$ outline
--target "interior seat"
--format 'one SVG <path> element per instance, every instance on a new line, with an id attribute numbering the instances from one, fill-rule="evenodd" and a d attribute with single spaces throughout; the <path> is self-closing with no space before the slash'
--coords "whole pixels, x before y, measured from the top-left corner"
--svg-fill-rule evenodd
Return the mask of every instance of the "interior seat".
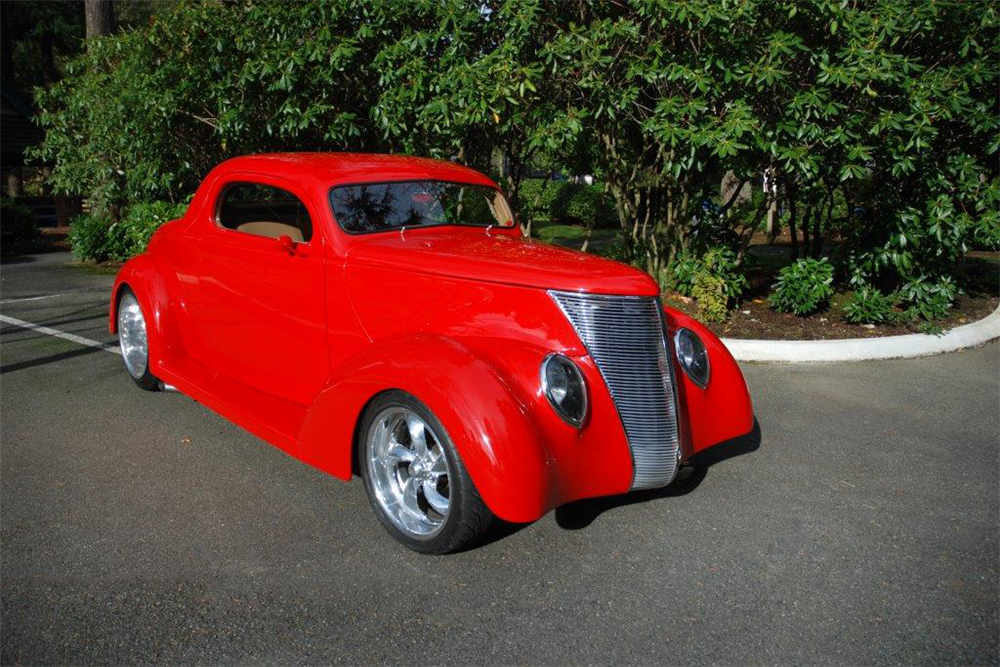
<path id="1" fill-rule="evenodd" d="M 302 233 L 300 229 L 291 225 L 276 222 L 262 221 L 254 221 L 241 224 L 237 227 L 237 231 L 273 238 L 277 238 L 283 235 L 289 236 L 294 242 L 301 243 L 304 241 Z"/>

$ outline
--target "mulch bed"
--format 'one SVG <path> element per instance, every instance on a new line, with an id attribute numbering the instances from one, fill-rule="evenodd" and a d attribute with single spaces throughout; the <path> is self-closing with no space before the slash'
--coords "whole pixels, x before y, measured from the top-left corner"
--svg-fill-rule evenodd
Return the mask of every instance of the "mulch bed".
<path id="1" fill-rule="evenodd" d="M 921 322 L 904 325 L 859 325 L 846 322 L 843 317 L 842 305 L 850 296 L 849 292 L 838 292 L 824 311 L 805 317 L 775 312 L 765 299 L 775 278 L 775 268 L 762 268 L 750 272 L 750 289 L 744 300 L 730 315 L 725 323 L 705 323 L 717 336 L 742 339 L 789 340 L 815 340 L 880 337 L 921 332 Z M 960 297 L 947 318 L 933 323 L 933 327 L 945 330 L 982 319 L 995 310 L 1000 302 L 1000 266 L 996 263 L 1000 253 L 992 252 L 976 252 L 969 261 L 975 266 L 976 279 L 965 287 L 966 294 Z M 673 293 L 666 293 L 662 296 L 667 304 L 694 316 L 699 317 L 697 305 L 691 300 Z"/>

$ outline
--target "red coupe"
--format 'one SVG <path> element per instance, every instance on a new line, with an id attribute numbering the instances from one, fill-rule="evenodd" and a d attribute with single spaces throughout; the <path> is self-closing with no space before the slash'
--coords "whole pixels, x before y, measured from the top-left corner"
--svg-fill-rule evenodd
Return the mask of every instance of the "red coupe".
<path id="1" fill-rule="evenodd" d="M 497 183 L 472 169 L 446 162 L 402 156 L 351 154 L 275 154 L 240 157 L 221 164 L 201 184 L 184 217 L 162 226 L 145 252 L 123 265 L 112 290 L 109 328 L 118 333 L 126 370 L 141 388 L 153 390 L 169 384 L 300 460 L 343 479 L 361 476 L 374 512 L 391 535 L 410 548 L 427 553 L 451 552 L 475 542 L 496 518 L 529 523 L 567 501 L 669 485 L 682 462 L 704 449 L 753 430 L 752 406 L 742 374 L 724 345 L 699 322 L 661 305 L 658 286 L 646 273 L 612 261 L 524 238 Z"/>

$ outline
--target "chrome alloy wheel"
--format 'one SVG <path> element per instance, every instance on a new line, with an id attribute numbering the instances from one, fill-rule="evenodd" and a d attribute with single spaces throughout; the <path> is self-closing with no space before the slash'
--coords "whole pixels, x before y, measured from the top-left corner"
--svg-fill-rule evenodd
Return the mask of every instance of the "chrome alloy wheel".
<path id="1" fill-rule="evenodd" d="M 429 539 L 443 526 L 448 516 L 450 504 L 449 466 L 442 444 L 442 439 L 425 420 L 412 410 L 401 406 L 393 406 L 379 413 L 369 430 L 367 450 L 371 486 L 380 507 L 395 526 L 414 539 Z"/>
<path id="2" fill-rule="evenodd" d="M 146 372 L 148 360 L 148 348 L 146 324 L 143 314 L 138 302 L 133 294 L 127 292 L 120 301 L 118 312 L 118 328 L 120 349 L 127 369 L 132 377 L 138 379 L 143 377 Z"/>

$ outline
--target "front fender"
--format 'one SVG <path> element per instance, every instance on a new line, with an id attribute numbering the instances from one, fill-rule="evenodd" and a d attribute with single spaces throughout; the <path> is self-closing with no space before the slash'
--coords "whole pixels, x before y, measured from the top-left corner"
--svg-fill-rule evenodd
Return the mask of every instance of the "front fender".
<path id="1" fill-rule="evenodd" d="M 344 479 L 351 478 L 356 431 L 363 409 L 372 398 L 385 390 L 398 389 L 411 393 L 431 409 L 447 431 L 484 502 L 502 519 L 518 522 L 533 521 L 543 515 L 553 504 L 549 454 L 527 407 L 497 368 L 454 339 L 432 334 L 419 334 L 384 338 L 340 367 L 309 409 L 299 434 L 298 457 L 307 463 Z"/>
<path id="2" fill-rule="evenodd" d="M 720 339 L 698 321 L 676 310 L 665 308 L 665 314 L 671 347 L 677 329 L 681 327 L 688 328 L 700 337 L 706 348 L 710 360 L 711 374 L 708 386 L 704 390 L 692 382 L 680 367 L 671 349 L 681 416 L 682 450 L 686 458 L 712 446 L 750 432 L 754 426 L 753 407 L 746 383 L 738 364 Z"/>

